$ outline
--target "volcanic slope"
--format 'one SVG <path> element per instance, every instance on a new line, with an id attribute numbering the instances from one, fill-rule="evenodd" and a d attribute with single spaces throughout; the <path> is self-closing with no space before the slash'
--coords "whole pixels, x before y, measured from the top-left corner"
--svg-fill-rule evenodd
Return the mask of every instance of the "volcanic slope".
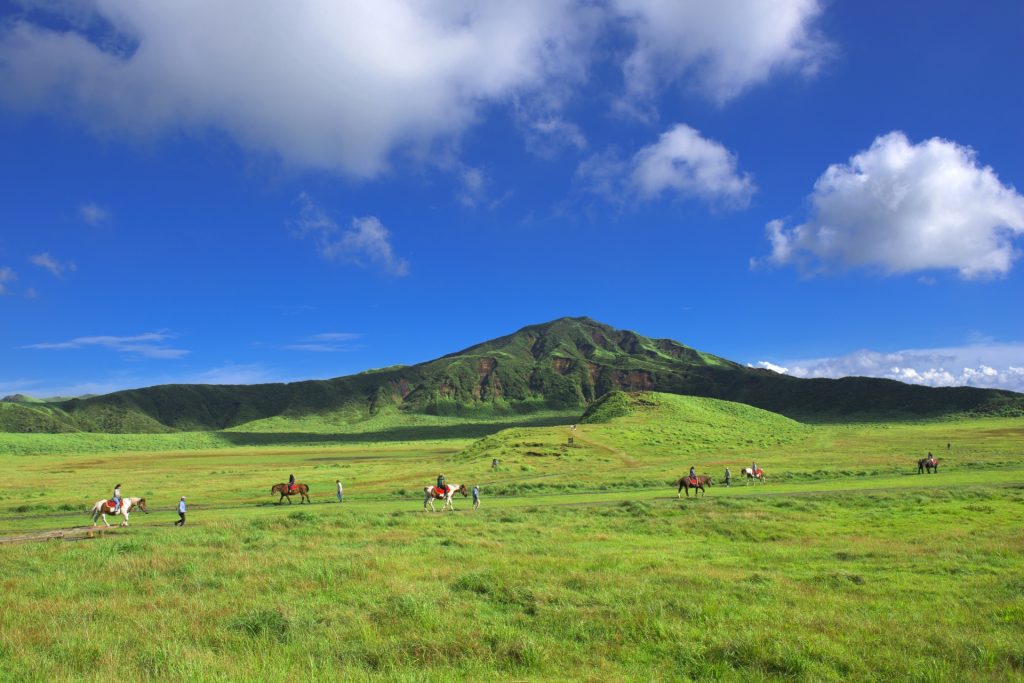
<path id="1" fill-rule="evenodd" d="M 805 421 L 868 419 L 911 419 L 961 413 L 1000 415 L 1024 415 L 1024 393 L 968 388 L 931 388 L 874 378 L 802 379 L 744 366 L 667 339 L 652 339 L 584 318 L 564 318 L 523 328 L 516 332 L 425 363 L 381 369 L 335 379 L 259 385 L 164 385 L 88 398 L 41 404 L 5 404 L 0 412 L 0 431 L 87 431 L 121 433 L 221 430 L 283 431 L 323 419 L 342 427 L 388 416 L 392 425 L 415 415 L 466 416 L 498 421 L 503 416 L 541 411 L 581 412 L 602 395 L 615 390 L 659 392 L 709 397 L 744 403 Z"/>

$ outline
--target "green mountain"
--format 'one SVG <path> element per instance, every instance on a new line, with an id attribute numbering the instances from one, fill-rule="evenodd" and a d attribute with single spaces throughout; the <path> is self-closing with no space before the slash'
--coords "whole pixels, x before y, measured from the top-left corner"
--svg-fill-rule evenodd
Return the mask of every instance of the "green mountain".
<path id="1" fill-rule="evenodd" d="M 334 379 L 263 385 L 164 385 L 60 402 L 0 404 L 0 431 L 93 431 L 121 433 L 227 429 L 271 418 L 279 421 L 319 415 L 350 423 L 389 413 L 490 416 L 543 409 L 582 410 L 601 396 L 615 390 L 650 391 L 726 399 L 804 420 L 920 418 L 955 413 L 1024 415 L 1024 393 L 970 388 L 931 388 L 875 378 L 800 379 L 742 365 L 691 348 L 673 340 L 648 338 L 629 331 L 617 330 L 587 318 L 563 318 L 548 323 L 528 326 L 514 333 L 419 365 L 392 367 Z"/>

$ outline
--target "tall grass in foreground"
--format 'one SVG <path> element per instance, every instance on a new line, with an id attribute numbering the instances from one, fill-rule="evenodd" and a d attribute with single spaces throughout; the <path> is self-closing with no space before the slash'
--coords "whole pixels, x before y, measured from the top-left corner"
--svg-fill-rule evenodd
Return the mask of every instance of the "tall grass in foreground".
<path id="1" fill-rule="evenodd" d="M 344 505 L 197 513 L 184 529 L 170 527 L 171 512 L 102 542 L 0 546 L 0 569 L 6 590 L 0 595 L 0 679 L 16 681 L 70 679 L 240 680 L 343 677 L 347 679 L 606 680 L 1019 680 L 1024 678 L 1024 545 L 1019 528 L 1024 490 L 971 488 L 888 494 L 837 494 L 812 498 L 722 498 L 686 503 L 662 500 L 576 507 L 491 508 L 445 515 L 352 510 Z"/>

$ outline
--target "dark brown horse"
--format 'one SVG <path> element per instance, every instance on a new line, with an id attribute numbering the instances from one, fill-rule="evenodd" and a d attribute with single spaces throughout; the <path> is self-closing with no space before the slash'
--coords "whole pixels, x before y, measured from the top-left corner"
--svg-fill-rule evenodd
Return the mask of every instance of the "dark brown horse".
<path id="1" fill-rule="evenodd" d="M 937 474 L 939 466 L 939 459 L 932 456 L 920 459 L 917 462 L 919 470 L 918 471 L 919 474 L 925 473 L 926 469 L 928 474 L 935 473 Z"/>
<path id="2" fill-rule="evenodd" d="M 688 474 L 677 481 L 678 489 L 677 498 L 681 498 L 681 493 L 685 487 L 688 499 L 690 496 L 689 491 L 692 487 L 695 491 L 694 495 L 696 497 L 698 489 L 702 496 L 706 494 L 705 487 L 713 484 L 711 476 L 705 475 L 697 475 L 692 481 Z"/>
<path id="3" fill-rule="evenodd" d="M 292 503 L 290 495 L 300 494 L 300 504 L 307 502 L 311 503 L 308 494 L 309 488 L 306 484 L 296 483 L 294 491 L 289 491 L 288 483 L 280 483 L 273 486 L 271 490 L 271 494 L 280 493 L 279 505 L 287 497 L 290 505 Z"/>

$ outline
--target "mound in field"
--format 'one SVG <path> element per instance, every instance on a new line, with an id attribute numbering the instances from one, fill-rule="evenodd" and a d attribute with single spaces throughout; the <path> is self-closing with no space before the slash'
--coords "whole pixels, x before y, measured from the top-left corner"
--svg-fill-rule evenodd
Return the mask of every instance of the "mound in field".
<path id="1" fill-rule="evenodd" d="M 806 436 L 811 427 L 781 415 L 740 403 L 708 398 L 651 392 L 610 392 L 591 405 L 581 419 L 589 434 L 599 435 L 608 443 L 624 449 L 669 447 L 679 452 L 691 452 L 708 449 L 757 448 L 781 445 Z"/>
<path id="2" fill-rule="evenodd" d="M 575 432 L 564 427 L 507 429 L 475 442 L 462 452 L 466 457 L 513 458 L 520 456 L 542 456 L 585 455 L 600 451 L 621 451 L 633 456 L 696 453 L 714 451 L 754 451 L 786 444 L 808 436 L 813 428 L 781 415 L 743 404 L 715 399 L 651 392 L 610 392 L 596 401 L 582 416 Z M 568 436 L 573 436 L 573 447 L 568 444 Z"/>

